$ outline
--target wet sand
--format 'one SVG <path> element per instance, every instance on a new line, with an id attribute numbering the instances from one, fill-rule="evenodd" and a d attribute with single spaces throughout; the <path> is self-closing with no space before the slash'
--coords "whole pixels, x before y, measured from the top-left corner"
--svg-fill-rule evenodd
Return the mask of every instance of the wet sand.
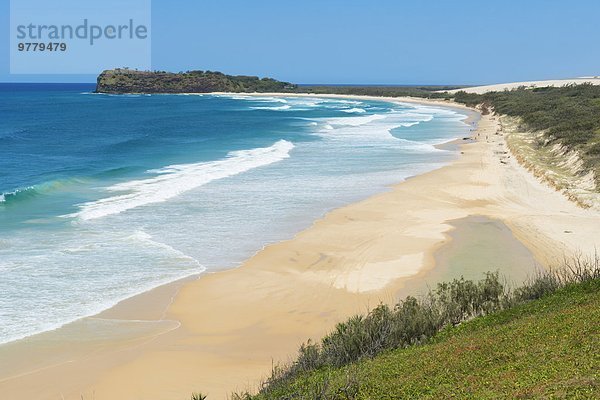
<path id="1" fill-rule="evenodd" d="M 429 280 L 441 282 L 464 277 L 465 279 L 478 280 L 486 272 L 497 272 L 501 274 L 502 280 L 514 287 L 525 280 L 538 270 L 543 268 L 535 259 L 532 253 L 521 242 L 516 239 L 510 230 L 502 221 L 478 215 L 474 215 L 448 222 L 453 227 L 447 234 L 449 240 L 435 252 L 435 267 L 429 275 Z"/>

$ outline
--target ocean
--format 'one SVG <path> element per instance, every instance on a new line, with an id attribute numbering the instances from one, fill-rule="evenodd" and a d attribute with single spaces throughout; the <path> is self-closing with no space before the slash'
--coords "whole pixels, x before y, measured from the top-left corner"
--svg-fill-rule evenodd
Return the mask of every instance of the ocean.
<path id="1" fill-rule="evenodd" d="M 337 98 L 228 95 L 115 95 L 93 94 L 93 84 L 45 85 L 1 84 L 0 89 L 0 344 L 17 340 L 105 310 L 126 298 L 189 275 L 235 267 L 269 243 L 291 238 L 329 210 L 363 199 L 407 178 L 440 167 L 456 157 L 456 151 L 438 149 L 433 146 L 470 133 L 462 111 L 432 106 Z"/>

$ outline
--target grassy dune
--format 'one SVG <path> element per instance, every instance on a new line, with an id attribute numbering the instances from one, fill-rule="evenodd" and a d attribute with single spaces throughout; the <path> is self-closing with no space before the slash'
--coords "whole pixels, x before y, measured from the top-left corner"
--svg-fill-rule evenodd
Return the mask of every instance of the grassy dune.
<path id="1" fill-rule="evenodd" d="M 513 290 L 506 288 L 496 274 L 488 274 L 485 279 L 477 283 L 461 279 L 439 285 L 437 289 L 419 299 L 409 297 L 393 308 L 381 305 L 366 316 L 356 316 L 341 324 L 319 343 L 308 343 L 303 345 L 295 362 L 274 368 L 272 376 L 266 380 L 258 394 L 233 394 L 231 399 L 363 399 L 466 398 L 488 399 L 509 398 L 600 398 L 600 262 L 596 260 L 571 262 L 564 270 L 539 275 L 520 288 Z"/>
<path id="2" fill-rule="evenodd" d="M 372 359 L 368 359 L 342 368 L 326 368 L 302 374 L 285 384 L 247 398 L 258 399 L 356 399 L 465 398 L 491 399 L 506 398 L 600 398 L 600 279 L 571 285 L 541 299 L 494 314 L 478 318 L 464 324 L 444 330 L 427 345 L 388 351 Z"/>

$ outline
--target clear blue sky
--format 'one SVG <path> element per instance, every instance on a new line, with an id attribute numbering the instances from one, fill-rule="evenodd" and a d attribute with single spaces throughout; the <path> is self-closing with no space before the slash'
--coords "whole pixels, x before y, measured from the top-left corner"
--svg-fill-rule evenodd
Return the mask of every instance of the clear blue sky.
<path id="1" fill-rule="evenodd" d="M 600 75 L 600 1 L 596 0 L 374 0 L 366 1 L 342 0 L 152 0 L 152 68 L 173 71 L 193 69 L 219 70 L 226 73 L 268 76 L 297 83 L 408 84 L 478 84 L 537 79 Z M 93 82 L 95 75 L 9 75 L 9 0 L 0 0 L 0 81 Z"/>

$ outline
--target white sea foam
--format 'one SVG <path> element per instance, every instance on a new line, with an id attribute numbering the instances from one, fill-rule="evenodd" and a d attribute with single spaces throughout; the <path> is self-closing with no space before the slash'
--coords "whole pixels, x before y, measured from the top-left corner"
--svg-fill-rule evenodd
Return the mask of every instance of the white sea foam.
<path id="1" fill-rule="evenodd" d="M 198 260 L 167 244 L 156 241 L 151 235 L 141 229 L 129 234 L 113 236 L 108 232 L 104 231 L 101 242 L 97 233 L 91 240 L 83 235 L 72 239 L 80 245 L 55 251 L 46 251 L 42 249 L 19 249 L 19 255 L 0 266 L 0 272 L 3 266 L 15 269 L 20 267 L 26 269 L 12 275 L 13 283 L 26 287 L 29 283 L 31 270 L 39 271 L 43 268 L 50 275 L 36 285 L 38 292 L 35 298 L 24 297 L 19 304 L 27 309 L 34 309 L 40 299 L 48 304 L 61 305 L 54 310 L 51 306 L 43 315 L 38 313 L 32 314 L 33 318 L 24 318 L 30 314 L 10 312 L 6 315 L 8 322 L 0 327 L 0 344 L 16 340 L 42 332 L 53 330 L 85 317 L 93 316 L 132 296 L 146 292 L 160 285 L 206 271 L 205 267 Z M 110 264 L 128 265 L 127 273 L 138 278 L 125 285 L 120 284 L 125 275 L 110 271 Z M 138 263 L 168 264 L 169 268 L 147 268 L 155 274 L 149 277 L 144 269 L 135 264 L 136 257 Z M 74 279 L 87 295 L 78 294 L 76 290 L 66 290 Z M 93 270 L 81 274 L 79 267 L 82 263 Z M 14 282 L 20 275 L 25 275 L 26 282 Z M 56 240 L 56 245 L 62 245 L 59 236 Z M 11 293 L 14 295 L 21 296 L 18 290 Z M 25 263 L 20 260 L 24 257 L 29 257 Z M 107 258 L 97 259 L 100 254 Z M 38 253 L 32 257 L 32 253 Z"/>
<path id="2" fill-rule="evenodd" d="M 461 121 L 468 118 L 468 116 L 464 114 L 458 112 L 453 109 L 443 108 L 438 107 L 434 106 L 424 105 L 419 105 L 417 106 L 406 103 L 399 102 L 395 104 L 407 107 L 411 107 L 413 109 L 407 114 L 411 113 L 414 115 L 426 115 L 448 117 L 452 117 L 452 119 L 457 121 Z"/>
<path id="3" fill-rule="evenodd" d="M 365 109 L 359 108 L 353 108 L 349 109 L 342 109 L 341 111 L 348 113 L 365 113 L 366 111 Z"/>
<path id="4" fill-rule="evenodd" d="M 331 101 L 344 104 L 353 104 L 358 105 L 364 103 L 361 101 L 355 100 L 337 99 L 332 99 Z"/>
<path id="5" fill-rule="evenodd" d="M 289 103 L 294 105 L 295 106 L 312 108 L 317 107 L 322 104 L 326 102 L 326 101 L 322 99 L 312 98 L 289 98 Z"/>
<path id="6" fill-rule="evenodd" d="M 279 106 L 279 107 L 260 106 L 250 107 L 252 109 L 281 110 L 288 110 L 299 111 L 311 109 L 319 107 L 335 109 L 342 109 L 342 111 L 346 111 L 349 107 L 361 105 L 364 102 L 351 100 L 335 99 L 312 97 L 290 97 L 260 96 L 232 95 L 233 94 L 218 94 L 217 97 L 224 97 L 237 100 L 242 100 L 263 103 L 283 103 L 288 105 L 288 107 Z M 349 112 L 356 112 L 361 113 L 367 111 L 356 108 Z"/>
<path id="7" fill-rule="evenodd" d="M 251 99 L 251 96 L 235 95 L 212 95 L 215 97 L 225 97 L 236 100 L 247 100 Z"/>
<path id="8" fill-rule="evenodd" d="M 230 152 L 227 157 L 221 160 L 191 164 L 172 165 L 152 172 L 158 175 L 151 178 L 131 181 L 117 184 L 107 188 L 108 192 L 125 192 L 118 195 L 82 204 L 79 212 L 69 215 L 85 221 L 123 212 L 141 206 L 165 201 L 193 189 L 204 185 L 214 180 L 221 179 L 242 173 L 258 167 L 265 166 L 282 160 L 289 157 L 290 152 L 294 146 L 291 142 L 280 140 L 270 147 L 236 151 Z"/>
<path id="9" fill-rule="evenodd" d="M 257 101 L 271 102 L 282 103 L 288 103 L 288 101 L 286 99 L 278 97 L 253 97 L 254 100 Z"/>
<path id="10" fill-rule="evenodd" d="M 376 114 L 366 116 L 358 117 L 350 117 L 332 118 L 328 118 L 327 121 L 328 124 L 334 126 L 359 126 L 368 124 L 374 121 L 388 118 L 388 115 Z"/>
<path id="11" fill-rule="evenodd" d="M 437 149 L 434 145 L 429 143 L 398 138 L 397 139 L 403 149 L 409 151 L 413 152 L 428 153 L 439 152 L 443 152 L 444 150 Z"/>
<path id="12" fill-rule="evenodd" d="M 391 133 L 395 128 L 410 127 L 425 122 L 431 121 L 438 112 L 445 113 L 445 110 L 428 107 L 412 106 L 408 109 L 392 110 L 386 113 L 361 116 L 354 116 L 318 119 L 323 123 L 315 128 L 317 135 L 327 139 L 341 142 L 349 146 L 375 146 L 396 147 L 404 151 L 429 153 L 443 151 L 434 147 L 433 144 L 396 137 Z"/>
<path id="13" fill-rule="evenodd" d="M 26 186 L 28 187 L 16 189 L 8 192 L 0 193 L 0 203 L 3 203 L 7 201 L 7 198 L 14 198 L 14 197 L 28 192 L 33 191 L 36 189 L 34 186 Z M 47 186 L 49 185 L 44 185 Z"/>
<path id="14" fill-rule="evenodd" d="M 137 230 L 134 234 L 130 235 L 127 239 L 143 243 L 145 245 L 156 248 L 159 248 L 163 250 L 172 257 L 181 259 L 185 259 L 193 264 L 197 265 L 198 269 L 194 272 L 198 273 L 203 272 L 207 269 L 198 261 L 198 260 L 184 253 L 165 243 L 155 241 L 151 235 L 141 230 Z"/>
<path id="15" fill-rule="evenodd" d="M 281 111 L 290 109 L 291 107 L 290 105 L 284 104 L 285 105 L 269 107 L 267 106 L 263 106 L 249 107 L 249 108 L 257 110 L 268 110 Z"/>
<path id="16" fill-rule="evenodd" d="M 304 97 L 300 98 L 287 98 L 288 102 L 294 106 L 307 107 L 312 108 L 316 107 L 333 108 L 333 109 L 342 107 L 346 108 L 350 106 L 355 106 L 363 104 L 361 101 L 345 100 L 322 98 L 309 98 Z"/>
<path id="17" fill-rule="evenodd" d="M 268 102 L 283 103 L 287 103 L 288 101 L 282 97 L 264 96 L 255 96 L 239 94 L 214 94 L 213 97 L 222 97 L 231 99 L 236 100 L 242 100 L 258 102 Z"/>
<path id="18" fill-rule="evenodd" d="M 64 249 L 63 249 L 59 251 L 65 254 L 79 254 L 88 252 L 93 251 L 97 249 L 96 245 L 92 243 L 87 244 L 74 247 L 68 247 Z"/>

